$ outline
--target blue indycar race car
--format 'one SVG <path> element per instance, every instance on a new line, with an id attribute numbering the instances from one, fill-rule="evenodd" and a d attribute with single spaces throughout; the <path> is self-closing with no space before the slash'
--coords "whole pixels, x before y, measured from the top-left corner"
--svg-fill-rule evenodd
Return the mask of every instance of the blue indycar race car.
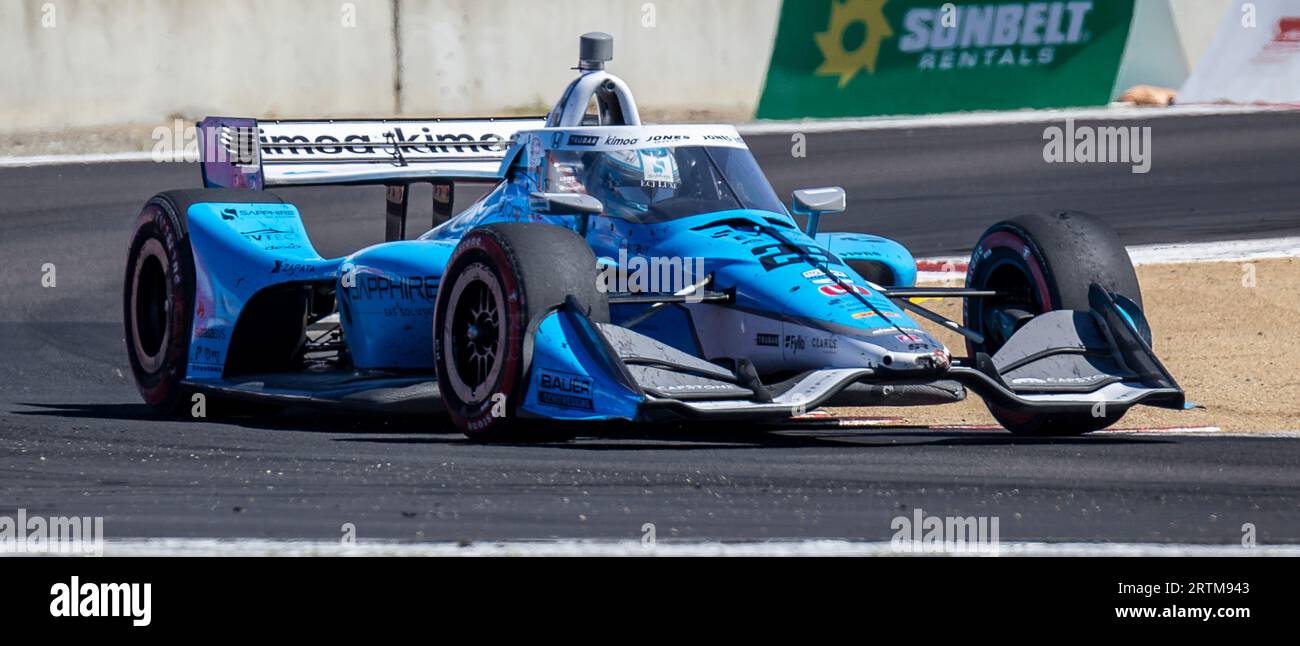
<path id="1" fill-rule="evenodd" d="M 547 438 L 580 422 L 619 421 L 651 424 L 716 419 L 777 422 L 822 406 L 927 405 L 960 401 L 973 390 L 1010 432 L 1039 435 L 1079 434 L 1107 427 L 1137 403 L 1182 409 L 1185 394 L 1154 355 L 1136 274 L 1117 235 L 1096 218 L 1075 211 L 1023 216 L 995 224 L 975 243 L 964 287 L 918 288 L 916 262 L 902 244 L 870 234 L 818 231 L 822 215 L 845 210 L 845 191 L 831 187 L 794 191 L 790 209 L 777 197 L 735 127 L 720 125 L 644 125 L 627 84 L 603 69 L 613 50 L 607 34 L 588 34 L 581 40 L 579 74 L 545 118 L 265 121 L 211 116 L 200 123 L 204 188 L 160 192 L 138 217 L 129 251 L 124 292 L 125 336 L 134 377 L 146 403 L 171 414 L 189 405 L 194 393 L 269 403 L 344 407 L 394 413 L 445 413 L 463 433 L 480 440 Z M 269 187 L 375 183 L 387 187 L 387 240 L 340 258 L 323 258 L 314 250 L 298 210 Z M 438 225 L 416 239 L 406 240 L 409 187 L 431 182 Z M 964 298 L 963 322 L 952 321 L 913 301 L 923 298 Z M 965 338 L 960 357 L 917 323 L 925 318 Z M 457 184 L 491 185 L 485 196 L 452 215 Z"/>

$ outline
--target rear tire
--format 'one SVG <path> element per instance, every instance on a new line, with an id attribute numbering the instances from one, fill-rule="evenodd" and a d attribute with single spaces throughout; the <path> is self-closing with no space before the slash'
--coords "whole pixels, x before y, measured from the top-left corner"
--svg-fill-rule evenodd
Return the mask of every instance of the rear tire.
<path id="1" fill-rule="evenodd" d="M 1060 309 L 1089 311 L 1088 288 L 1095 282 L 1113 292 L 1126 296 L 1141 306 L 1142 300 L 1139 282 L 1127 252 L 1115 231 L 1095 217 L 1079 211 L 1019 216 L 991 226 L 978 241 L 969 263 L 966 286 L 978 289 L 996 289 L 1010 294 L 993 298 L 967 298 L 963 311 L 964 325 L 986 336 L 985 344 L 966 343 L 970 357 L 980 351 L 992 356 L 1029 317 Z M 1002 426 L 1016 435 L 1063 436 L 1077 435 L 1109 427 L 1123 417 L 1123 411 L 1098 417 L 1085 413 L 1047 415 L 1017 411 L 986 402 L 989 411 Z"/>
<path id="2" fill-rule="evenodd" d="M 585 240 L 568 229 L 541 223 L 502 223 L 480 226 L 467 233 L 451 256 L 441 281 L 436 301 L 433 331 L 437 377 L 442 399 L 454 424 L 471 439 L 482 441 L 528 441 L 566 439 L 571 435 L 558 431 L 543 420 L 521 420 L 516 414 L 526 386 L 524 343 L 530 323 L 573 295 L 589 310 L 586 314 L 599 323 L 609 321 L 608 298 L 596 285 L 596 259 Z"/>

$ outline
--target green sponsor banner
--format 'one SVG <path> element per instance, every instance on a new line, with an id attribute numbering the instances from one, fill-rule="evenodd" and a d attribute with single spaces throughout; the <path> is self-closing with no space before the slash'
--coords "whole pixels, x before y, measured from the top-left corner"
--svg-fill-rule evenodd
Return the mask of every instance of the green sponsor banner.
<path id="1" fill-rule="evenodd" d="M 991 2 L 922 0 L 787 0 L 783 2 L 774 49 L 756 117 L 769 119 L 933 113 L 957 111 L 1102 105 L 1108 102 L 1128 36 L 1135 0 L 1084 0 Z"/>

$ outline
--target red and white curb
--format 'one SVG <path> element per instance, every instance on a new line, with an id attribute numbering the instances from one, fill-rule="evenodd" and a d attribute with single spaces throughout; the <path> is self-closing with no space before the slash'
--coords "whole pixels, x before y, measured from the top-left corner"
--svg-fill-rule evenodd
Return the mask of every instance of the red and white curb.
<path id="1" fill-rule="evenodd" d="M 894 417 L 838 416 L 824 410 L 815 410 L 799 416 L 794 417 L 788 420 L 800 428 L 850 428 L 873 427 L 893 427 L 907 423 L 904 418 Z"/>

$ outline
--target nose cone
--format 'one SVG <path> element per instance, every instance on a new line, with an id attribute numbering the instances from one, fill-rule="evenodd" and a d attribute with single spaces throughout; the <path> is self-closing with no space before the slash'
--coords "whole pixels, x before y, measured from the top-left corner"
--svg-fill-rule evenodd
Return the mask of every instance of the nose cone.
<path id="1" fill-rule="evenodd" d="M 947 367 L 949 355 L 944 345 L 919 326 L 916 321 L 849 267 L 830 256 L 818 267 L 804 260 L 782 266 L 768 268 L 759 263 L 730 265 L 720 272 L 719 281 L 735 285 L 737 305 L 748 310 L 769 312 L 784 321 L 787 334 L 802 334 L 809 337 L 809 343 L 826 344 L 825 338 L 835 338 L 833 345 L 839 358 L 859 357 L 849 361 L 850 365 L 861 365 L 863 360 L 873 365 L 882 363 L 895 370 L 914 368 L 923 369 Z"/>
<path id="2" fill-rule="evenodd" d="M 772 225 L 746 226 L 745 222 L 725 221 L 697 230 L 707 238 L 707 257 L 716 260 L 716 287 L 734 286 L 738 305 L 748 309 L 764 310 L 799 320 L 823 322 L 841 327 L 848 331 L 870 334 L 877 330 L 920 329 L 910 317 L 836 256 L 798 230 L 791 228 L 774 229 Z"/>
<path id="3" fill-rule="evenodd" d="M 781 359 L 789 369 L 829 367 L 887 367 L 892 370 L 947 368 L 949 352 L 899 307 L 838 258 L 799 231 L 788 226 L 773 230 L 776 225 L 757 219 L 763 216 L 749 214 L 740 218 L 721 219 L 691 231 L 701 238 L 679 246 L 706 255 L 707 271 L 714 273 L 714 289 L 735 291 L 735 308 L 747 315 L 736 327 L 758 327 L 767 319 L 780 325 L 759 330 L 764 339 L 755 346 L 781 349 Z M 748 328 L 739 331 L 747 338 L 757 334 Z"/>

